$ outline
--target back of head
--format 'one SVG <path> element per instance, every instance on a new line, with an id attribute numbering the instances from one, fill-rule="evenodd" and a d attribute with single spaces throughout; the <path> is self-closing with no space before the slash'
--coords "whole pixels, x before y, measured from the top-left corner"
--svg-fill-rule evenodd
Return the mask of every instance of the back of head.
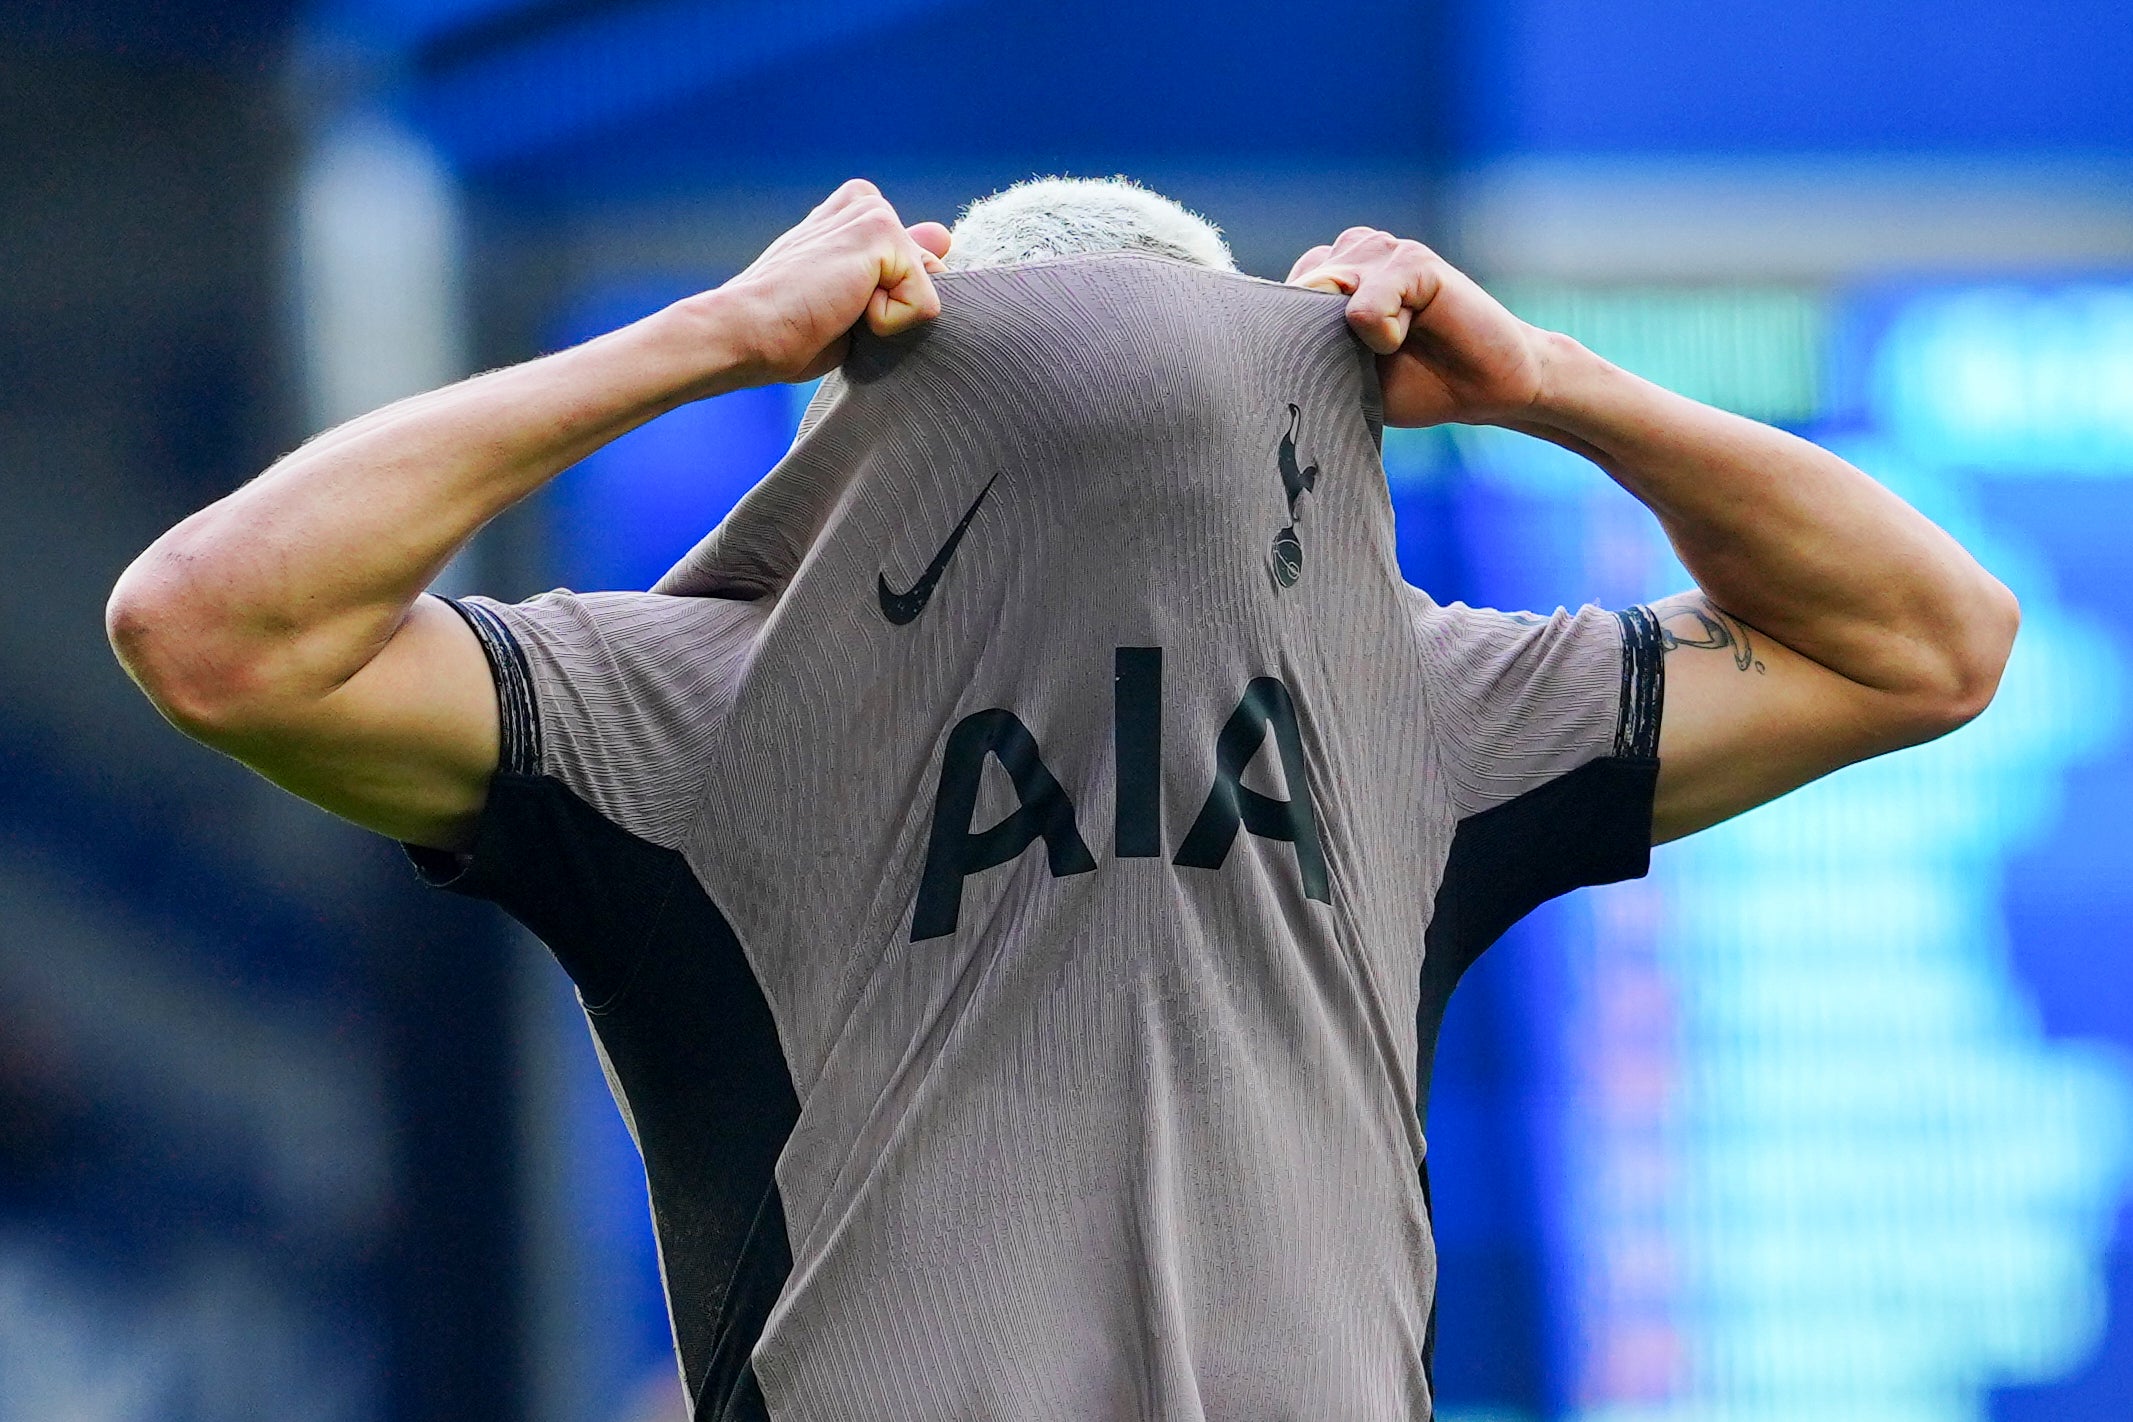
<path id="1" fill-rule="evenodd" d="M 1028 180 L 970 204 L 956 223 L 946 265 L 956 270 L 1001 266 L 1038 259 L 1126 252 L 1163 256 L 1222 271 L 1236 271 L 1234 260 L 1217 226 L 1172 200 L 1123 177 L 1093 179 L 1051 177 Z"/>

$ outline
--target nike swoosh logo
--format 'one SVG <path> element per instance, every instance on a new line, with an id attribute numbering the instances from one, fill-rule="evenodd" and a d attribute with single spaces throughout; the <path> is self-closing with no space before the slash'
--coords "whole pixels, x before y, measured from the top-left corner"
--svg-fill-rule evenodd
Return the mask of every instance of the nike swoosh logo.
<path id="1" fill-rule="evenodd" d="M 880 609 L 885 619 L 893 625 L 907 625 L 920 615 L 989 491 L 1000 475 L 996 472 L 980 491 L 942 546 L 910 589 L 901 593 L 895 592 L 887 582 L 885 574 L 877 574 L 877 587 Z"/>

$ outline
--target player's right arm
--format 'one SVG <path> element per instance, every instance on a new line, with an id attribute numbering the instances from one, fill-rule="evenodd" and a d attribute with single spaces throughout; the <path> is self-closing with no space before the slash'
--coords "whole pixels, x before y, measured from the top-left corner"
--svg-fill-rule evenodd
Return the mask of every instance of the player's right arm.
<path id="1" fill-rule="evenodd" d="M 167 531 L 123 573 L 108 602 L 107 630 L 122 664 L 174 725 L 324 808 L 401 840 L 450 850 L 466 846 L 497 764 L 499 735 L 495 688 L 479 642 L 450 607 L 421 595 L 450 559 L 490 519 L 608 441 L 680 404 L 749 385 L 812 378 L 841 362 L 848 332 L 861 320 L 888 335 L 939 313 L 930 277 L 949 240 L 939 223 L 906 228 L 872 184 L 848 182 L 734 280 L 584 345 L 387 406 L 317 437 L 238 490 Z"/>

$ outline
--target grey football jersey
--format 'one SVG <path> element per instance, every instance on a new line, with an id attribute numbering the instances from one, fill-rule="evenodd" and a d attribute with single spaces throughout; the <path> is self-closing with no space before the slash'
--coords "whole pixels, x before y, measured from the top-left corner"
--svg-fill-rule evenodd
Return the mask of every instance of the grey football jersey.
<path id="1" fill-rule="evenodd" d="M 939 321 L 892 341 L 860 336 L 785 459 L 656 590 L 460 604 L 492 659 L 504 717 L 503 761 L 469 856 L 420 856 L 431 875 L 502 903 L 544 938 L 574 978 L 645 1162 L 682 1367 L 696 1417 L 814 1422 L 1368 1422 L 1426 1418 L 1434 1274 L 1418 1106 L 1445 994 L 1479 949 L 1546 896 L 1645 870 L 1660 686 L 1656 630 L 1642 609 L 1530 618 L 1433 602 L 1397 572 L 1372 360 L 1346 330 L 1341 299 L 1150 257 L 1113 255 L 945 275 Z"/>

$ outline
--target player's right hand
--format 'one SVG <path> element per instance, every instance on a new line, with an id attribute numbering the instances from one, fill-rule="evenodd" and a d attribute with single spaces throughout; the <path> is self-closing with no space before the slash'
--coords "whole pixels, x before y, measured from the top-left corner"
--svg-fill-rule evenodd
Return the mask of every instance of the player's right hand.
<path id="1" fill-rule="evenodd" d="M 851 329 L 863 319 L 875 334 L 891 335 L 939 315 L 940 302 L 929 274 L 940 271 L 951 239 L 947 228 L 935 221 L 906 226 L 873 183 L 855 178 L 843 184 L 798 225 L 778 238 L 745 270 L 710 296 L 735 310 L 742 327 L 742 373 L 748 384 L 799 381 L 822 375 L 843 361 Z"/>
<path id="2" fill-rule="evenodd" d="M 1386 423 L 1401 426 L 1426 426 L 1444 423 L 1513 424 L 1528 418 L 1543 394 L 1548 335 L 1522 322 L 1473 281 L 1426 246 L 1379 230 L 1355 227 L 1297 259 L 1288 283 L 1348 295 L 1348 320 L 1357 337 L 1378 355 Z"/>

